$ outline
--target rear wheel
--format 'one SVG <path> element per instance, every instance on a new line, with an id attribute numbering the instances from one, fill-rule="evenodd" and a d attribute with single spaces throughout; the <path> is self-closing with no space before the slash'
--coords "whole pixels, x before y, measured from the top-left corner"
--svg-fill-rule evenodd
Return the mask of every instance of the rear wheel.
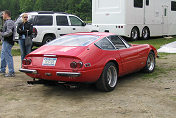
<path id="1" fill-rule="evenodd" d="M 150 31 L 148 27 L 144 27 L 142 31 L 142 39 L 147 40 L 150 38 Z"/>
<path id="2" fill-rule="evenodd" d="M 139 29 L 137 27 L 133 27 L 133 29 L 131 31 L 131 40 L 133 41 L 138 40 L 140 36 L 139 33 Z"/>
<path id="3" fill-rule="evenodd" d="M 96 84 L 96 87 L 100 90 L 108 92 L 114 90 L 115 86 L 116 88 L 118 76 L 117 69 L 114 63 L 110 62 L 108 63 L 107 63 L 99 79 Z"/>
<path id="4" fill-rule="evenodd" d="M 144 72 L 150 73 L 154 71 L 155 67 L 155 55 L 151 50 L 150 52 L 147 59 L 146 66 L 144 68 Z"/>
<path id="5" fill-rule="evenodd" d="M 43 45 L 48 43 L 54 39 L 52 36 L 46 35 L 48 36 L 45 36 L 42 43 Z"/>

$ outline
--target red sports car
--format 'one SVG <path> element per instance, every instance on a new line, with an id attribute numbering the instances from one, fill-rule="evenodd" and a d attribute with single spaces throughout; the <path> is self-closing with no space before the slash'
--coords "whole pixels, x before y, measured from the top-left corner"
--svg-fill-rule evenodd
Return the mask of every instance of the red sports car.
<path id="1" fill-rule="evenodd" d="M 26 73 L 29 77 L 47 80 L 51 80 L 65 82 L 95 82 L 98 89 L 105 91 L 112 91 L 116 87 L 117 83 L 118 77 L 134 72 L 141 70 L 149 73 L 154 71 L 155 67 L 155 59 L 157 56 L 157 50 L 152 46 L 148 44 L 136 45 L 129 44 L 121 37 L 117 35 L 109 33 L 104 33 L 95 32 L 91 33 L 78 33 L 70 34 L 66 35 L 54 40 L 47 44 L 41 47 L 27 55 L 23 61 L 22 67 L 19 71 Z"/>

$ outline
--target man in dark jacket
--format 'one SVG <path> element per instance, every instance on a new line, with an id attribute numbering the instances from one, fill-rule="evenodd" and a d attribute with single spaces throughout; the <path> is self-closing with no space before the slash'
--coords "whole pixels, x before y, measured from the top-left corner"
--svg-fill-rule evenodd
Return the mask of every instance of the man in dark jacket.
<path id="1" fill-rule="evenodd" d="M 19 23 L 17 28 L 17 32 L 19 35 L 19 42 L 21 54 L 21 62 L 25 57 L 25 56 L 31 52 L 31 49 L 32 45 L 25 46 L 25 41 L 26 37 L 29 37 L 27 36 L 31 37 L 31 41 L 32 40 L 32 36 L 31 36 L 33 31 L 33 27 L 32 23 L 28 22 L 28 14 L 24 13 L 22 16 L 23 22 Z"/>
<path id="2" fill-rule="evenodd" d="M 15 76 L 14 69 L 13 56 L 12 58 L 11 50 L 14 44 L 13 39 L 14 39 L 15 29 L 14 21 L 11 20 L 11 15 L 10 11 L 7 10 L 3 12 L 2 17 L 3 15 L 3 20 L 5 20 L 5 22 L 3 28 L 1 33 L 0 31 L 0 35 L 2 42 L 1 59 L 1 66 L 0 73 L 1 73 L 6 77 L 13 77 Z M 8 66 L 9 73 L 6 74 L 5 71 L 6 73 L 6 68 L 7 64 Z"/>

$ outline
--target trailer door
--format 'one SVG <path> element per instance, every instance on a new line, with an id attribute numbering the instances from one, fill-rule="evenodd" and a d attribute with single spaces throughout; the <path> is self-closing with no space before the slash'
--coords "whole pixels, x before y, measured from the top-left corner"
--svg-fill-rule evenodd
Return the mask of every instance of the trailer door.
<path id="1" fill-rule="evenodd" d="M 148 25 L 152 24 L 156 24 L 154 22 L 154 15 L 152 14 L 154 11 L 154 2 L 150 0 L 144 0 L 144 24 Z"/>
<path id="2" fill-rule="evenodd" d="M 162 18 L 163 22 L 162 20 L 163 30 L 163 35 L 167 35 L 168 33 L 168 6 L 163 6 L 163 14 Z"/>

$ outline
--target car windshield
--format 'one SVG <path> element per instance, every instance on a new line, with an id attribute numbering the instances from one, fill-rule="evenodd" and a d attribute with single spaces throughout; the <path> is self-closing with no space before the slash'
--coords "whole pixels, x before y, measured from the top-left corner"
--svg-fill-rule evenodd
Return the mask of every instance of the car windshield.
<path id="1" fill-rule="evenodd" d="M 87 46 L 92 43 L 99 38 L 99 36 L 89 35 L 71 35 L 67 36 L 63 36 L 50 42 L 47 44 L 45 45 L 51 45 L 66 46 Z"/>

